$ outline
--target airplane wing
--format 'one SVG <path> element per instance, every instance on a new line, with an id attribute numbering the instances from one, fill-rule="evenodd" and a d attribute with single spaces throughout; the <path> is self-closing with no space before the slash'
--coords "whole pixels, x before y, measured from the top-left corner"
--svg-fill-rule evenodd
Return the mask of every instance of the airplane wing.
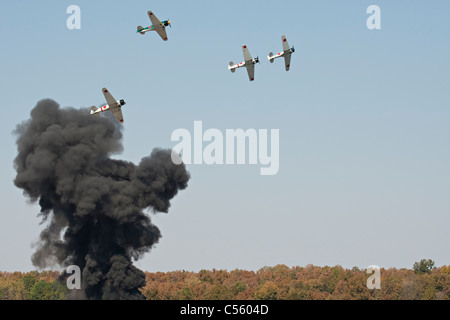
<path id="1" fill-rule="evenodd" d="M 123 117 L 123 115 L 120 107 L 116 106 L 117 107 L 114 107 L 110 109 L 117 120 L 121 123 L 123 123 L 124 122 Z"/>
<path id="2" fill-rule="evenodd" d="M 165 27 L 161 27 L 163 28 L 156 28 L 155 30 L 164 41 L 167 41 L 168 39 L 167 34 L 165 30 Z"/>
<path id="3" fill-rule="evenodd" d="M 285 67 L 286 71 L 289 71 L 291 58 L 291 53 L 288 53 L 284 55 L 285 63 Z"/>
<path id="4" fill-rule="evenodd" d="M 102 91 L 108 104 L 110 108 L 114 108 L 112 107 L 117 106 L 117 102 L 111 94 L 106 88 L 103 88 Z"/>
<path id="5" fill-rule="evenodd" d="M 246 66 L 250 82 L 251 81 L 255 80 L 254 79 L 254 65 L 252 63 L 244 65 Z"/>
<path id="6" fill-rule="evenodd" d="M 285 35 L 282 35 L 282 41 L 283 51 L 289 50 L 290 48 Z"/>
<path id="7" fill-rule="evenodd" d="M 164 41 L 167 41 L 168 39 L 166 31 L 164 26 L 158 18 L 154 15 L 152 11 L 148 11 L 148 15 L 155 30 Z"/>
<path id="8" fill-rule="evenodd" d="M 252 60 L 252 57 L 246 45 L 243 45 L 242 48 L 245 62 Z"/>

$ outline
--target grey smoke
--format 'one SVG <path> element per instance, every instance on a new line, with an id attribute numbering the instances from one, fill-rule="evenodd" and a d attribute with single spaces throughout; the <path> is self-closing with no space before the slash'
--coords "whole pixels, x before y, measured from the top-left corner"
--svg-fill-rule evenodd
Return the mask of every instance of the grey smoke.
<path id="1" fill-rule="evenodd" d="M 139 289 L 145 285 L 145 274 L 131 263 L 148 252 L 161 236 L 160 230 L 152 223 L 145 209 L 155 212 L 168 212 L 170 201 L 179 191 L 186 188 L 190 176 L 184 165 L 173 165 L 170 150 L 154 149 L 150 156 L 143 158 L 138 165 L 126 161 L 111 159 L 110 156 L 121 152 L 123 148 L 121 141 L 122 135 L 119 123 L 106 118 L 90 116 L 89 111 L 70 108 L 61 108 L 55 101 L 49 99 L 38 102 L 31 112 L 31 118 L 16 127 L 18 156 L 13 160 L 17 174 L 14 182 L 32 202 L 38 202 L 41 208 L 39 215 L 46 224 L 32 259 L 33 265 L 42 268 L 57 264 L 62 266 L 75 265 L 81 267 L 83 296 L 89 299 L 144 299 Z M 148 147 L 143 140 L 142 148 Z"/>

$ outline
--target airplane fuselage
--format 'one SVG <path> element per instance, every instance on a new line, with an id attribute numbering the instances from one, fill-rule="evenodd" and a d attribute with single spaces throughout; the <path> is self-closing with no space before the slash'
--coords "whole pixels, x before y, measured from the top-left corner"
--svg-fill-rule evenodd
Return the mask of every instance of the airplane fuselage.
<path id="1" fill-rule="evenodd" d="M 137 30 L 137 32 L 143 33 L 141 32 L 145 33 L 150 31 L 154 31 L 154 29 L 155 29 L 153 25 L 149 26 L 145 28 L 144 28 L 141 30 Z"/>
<path id="2" fill-rule="evenodd" d="M 268 57 L 271 62 L 274 60 L 272 59 L 283 57 L 283 56 L 292 54 L 295 50 L 294 48 L 290 48 L 290 49 L 284 51 Z"/>
<path id="3" fill-rule="evenodd" d="M 109 105 L 104 105 L 106 106 L 103 106 L 94 111 L 91 111 L 91 114 L 95 114 L 106 111 L 110 109 Z"/>
<path id="4" fill-rule="evenodd" d="M 155 29 L 156 29 L 154 25 L 150 25 L 150 26 L 140 29 L 138 28 L 136 32 L 137 33 L 145 34 L 147 32 L 151 31 L 155 31 Z M 167 26 L 169 26 L 171 22 L 168 20 L 164 20 L 166 21 L 161 21 L 162 25 L 163 25 L 163 29 Z"/>
<path id="5" fill-rule="evenodd" d="M 236 64 L 230 64 L 228 69 L 231 70 L 238 68 L 245 67 L 247 67 L 251 65 L 255 65 L 258 61 L 260 59 L 256 58 L 252 58 L 254 59 L 249 60 Z"/>
<path id="6" fill-rule="evenodd" d="M 105 105 L 96 109 L 95 111 L 93 110 L 91 110 L 91 115 L 100 113 L 106 111 L 110 110 L 111 108 L 109 104 Z M 119 109 L 124 105 L 126 104 L 124 100 L 118 100 L 120 101 L 116 101 L 116 104 L 112 107 L 118 107 Z"/>
<path id="7" fill-rule="evenodd" d="M 249 63 L 250 65 L 251 61 L 245 62 L 246 61 L 239 63 L 233 66 L 230 66 L 230 68 L 235 68 L 246 67 Z"/>

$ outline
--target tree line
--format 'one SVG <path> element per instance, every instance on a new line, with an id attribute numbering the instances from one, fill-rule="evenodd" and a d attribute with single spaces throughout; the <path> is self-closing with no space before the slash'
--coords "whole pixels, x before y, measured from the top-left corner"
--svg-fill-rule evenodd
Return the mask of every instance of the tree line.
<path id="1" fill-rule="evenodd" d="M 450 266 L 434 267 L 434 261 L 424 259 L 415 263 L 412 269 L 380 268 L 381 289 L 368 289 L 367 280 L 370 275 L 363 269 L 356 268 L 346 269 L 340 266 L 327 266 L 321 267 L 312 265 L 289 267 L 285 265 L 277 265 L 273 267 L 264 267 L 256 271 L 237 270 L 201 270 L 197 272 L 184 271 L 160 272 L 146 272 L 146 285 L 140 289 L 148 300 L 313 300 L 450 300 Z M 61 274 L 57 271 L 27 272 L 0 272 L 0 300 L 57 300 L 68 299 L 70 291 L 65 284 L 58 280 Z"/>

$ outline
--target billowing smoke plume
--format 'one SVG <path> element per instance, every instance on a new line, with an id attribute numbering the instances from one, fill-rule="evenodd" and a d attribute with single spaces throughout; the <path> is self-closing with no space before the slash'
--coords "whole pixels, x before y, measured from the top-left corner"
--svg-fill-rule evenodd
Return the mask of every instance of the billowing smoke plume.
<path id="1" fill-rule="evenodd" d="M 111 159 L 110 155 L 122 151 L 120 125 L 103 117 L 90 116 L 88 111 L 69 108 L 61 109 L 54 100 L 41 100 L 31 112 L 31 119 L 17 126 L 16 130 L 18 154 L 14 162 L 17 174 L 14 182 L 32 202 L 39 202 L 41 209 L 40 215 L 46 224 L 32 259 L 33 264 L 38 267 L 78 265 L 82 271 L 82 289 L 86 299 L 144 299 L 138 288 L 145 286 L 145 274 L 132 265 L 132 261 L 138 259 L 143 253 L 148 252 L 161 236 L 160 231 L 143 211 L 148 208 L 156 212 L 167 212 L 172 198 L 181 190 L 186 188 L 190 177 L 184 165 L 173 165 L 170 150 L 154 149 L 150 156 L 142 159 L 139 165 L 124 161 Z M 141 146 L 146 147 L 144 140 Z"/>

